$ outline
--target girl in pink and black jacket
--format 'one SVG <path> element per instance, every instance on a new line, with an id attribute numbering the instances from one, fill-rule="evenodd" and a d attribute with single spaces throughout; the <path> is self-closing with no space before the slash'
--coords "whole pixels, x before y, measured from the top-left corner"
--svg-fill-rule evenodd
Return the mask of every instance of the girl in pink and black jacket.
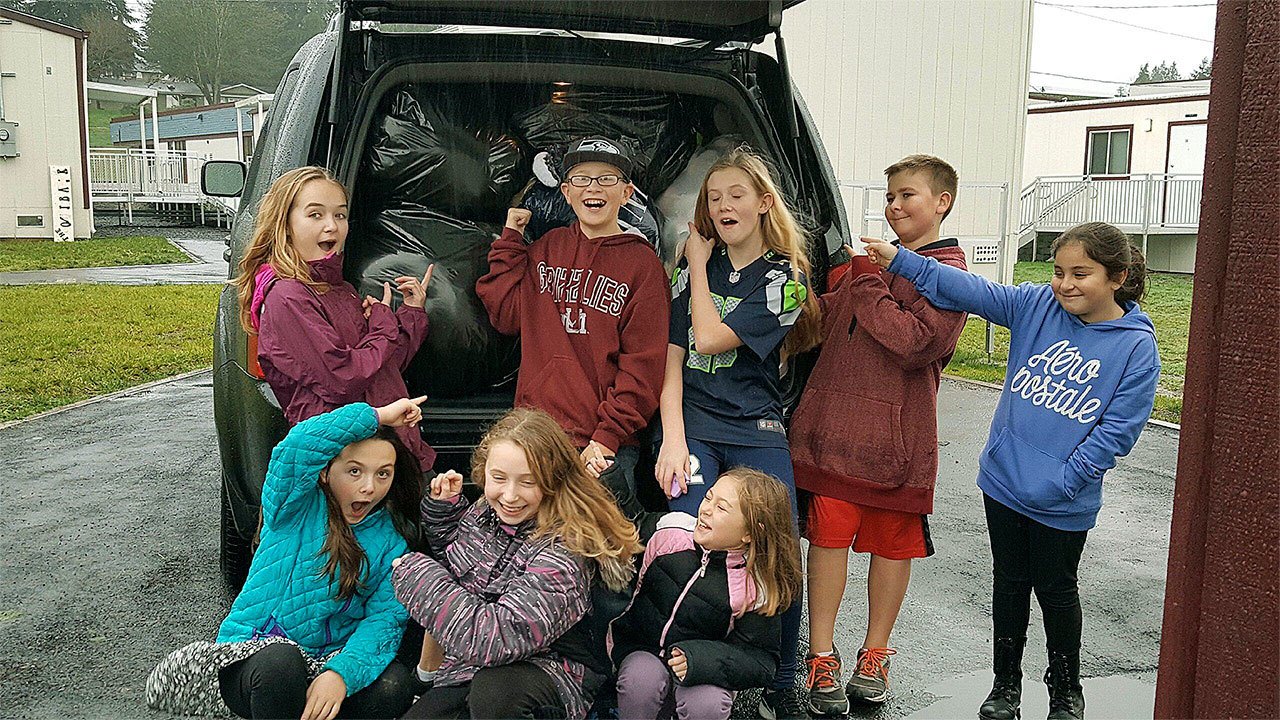
<path id="1" fill-rule="evenodd" d="M 595 577 L 615 591 L 625 588 L 634 572 L 630 559 L 641 551 L 635 527 L 623 516 L 606 487 L 588 474 L 578 452 L 556 421 L 542 411 L 524 408 L 511 411 L 491 428 L 472 456 L 472 480 L 483 489 L 483 497 L 470 506 L 461 498 L 462 476 L 452 471 L 436 476 L 423 503 L 423 524 L 433 555 L 411 553 L 394 562 L 393 581 L 398 599 L 441 645 L 445 657 L 432 685 L 405 717 L 416 718 L 479 718 L 586 717 L 590 691 L 602 678 L 590 669 L 585 626 L 580 623 L 590 610 L 590 586 Z"/>
<path id="2" fill-rule="evenodd" d="M 721 476 L 701 501 L 698 518 L 675 512 L 664 517 L 645 550 L 640 577 L 629 608 L 610 625 L 609 650 L 618 671 L 618 715 L 625 720 L 675 717 L 681 720 L 728 718 L 736 691 L 771 685 L 779 666 L 782 623 L 781 614 L 800 592 L 799 554 L 792 528 L 788 490 L 779 480 L 756 470 L 735 467 Z"/>

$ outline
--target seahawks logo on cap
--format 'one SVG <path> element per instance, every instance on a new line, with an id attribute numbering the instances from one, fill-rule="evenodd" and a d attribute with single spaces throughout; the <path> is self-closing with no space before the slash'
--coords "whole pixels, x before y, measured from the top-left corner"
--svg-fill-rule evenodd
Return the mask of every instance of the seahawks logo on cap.
<path id="1" fill-rule="evenodd" d="M 580 142 L 578 146 L 574 148 L 574 152 L 599 152 L 613 154 L 622 154 L 620 150 L 615 146 L 607 141 L 600 139 L 588 139 Z"/>

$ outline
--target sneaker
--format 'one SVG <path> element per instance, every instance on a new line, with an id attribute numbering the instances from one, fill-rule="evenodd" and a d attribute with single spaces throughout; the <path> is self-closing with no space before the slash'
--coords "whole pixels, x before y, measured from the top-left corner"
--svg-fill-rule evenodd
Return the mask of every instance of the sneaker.
<path id="1" fill-rule="evenodd" d="M 808 717 L 801 694 L 802 689 L 795 687 L 780 689 L 766 689 L 762 693 L 758 709 L 759 716 L 765 720 L 804 720 Z"/>
<path id="2" fill-rule="evenodd" d="M 846 686 L 847 695 L 852 699 L 867 703 L 883 703 L 889 696 L 888 672 L 890 663 L 889 656 L 896 654 L 895 650 L 888 648 L 864 648 L 858 651 L 855 675 Z"/>
<path id="3" fill-rule="evenodd" d="M 841 684 L 841 660 L 838 649 L 833 649 L 833 655 L 807 656 L 805 662 L 808 672 L 806 684 L 808 691 L 808 708 L 813 714 L 827 716 L 841 716 L 847 714 L 849 710 L 848 698 Z"/>

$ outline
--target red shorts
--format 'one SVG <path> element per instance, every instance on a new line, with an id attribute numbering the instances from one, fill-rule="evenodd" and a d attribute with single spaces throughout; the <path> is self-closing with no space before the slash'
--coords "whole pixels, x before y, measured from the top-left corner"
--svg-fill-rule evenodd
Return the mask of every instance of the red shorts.
<path id="1" fill-rule="evenodd" d="M 894 560 L 929 557 L 934 553 L 926 515 L 866 506 L 820 495 L 813 495 L 809 505 L 806 537 L 812 545 L 825 548 L 851 548 L 856 552 L 864 552 Z"/>

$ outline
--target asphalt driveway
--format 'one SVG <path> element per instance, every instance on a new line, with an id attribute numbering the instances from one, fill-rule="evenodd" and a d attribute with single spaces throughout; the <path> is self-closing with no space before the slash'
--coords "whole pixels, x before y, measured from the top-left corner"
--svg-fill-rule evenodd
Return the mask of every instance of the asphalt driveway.
<path id="1" fill-rule="evenodd" d="M 229 605 L 217 572 L 219 466 L 212 417 L 211 374 L 203 373 L 0 430 L 0 455 L 8 472 L 0 518 L 0 718 L 163 717 L 142 704 L 146 673 L 166 652 L 193 640 L 211 638 Z M 980 495 L 974 484 L 976 462 L 998 394 L 989 389 L 947 380 L 940 398 L 941 472 L 931 524 L 937 555 L 919 563 L 894 638 L 898 651 L 892 668 L 895 697 L 881 709 L 854 709 L 857 717 L 973 717 L 989 685 L 989 555 Z M 1104 510 L 1087 544 L 1080 572 L 1085 628 L 1083 661 L 1090 718 L 1150 716 L 1158 652 L 1177 439 L 1175 431 L 1149 426 L 1135 450 L 1107 478 Z M 852 649 L 860 642 L 864 628 L 866 560 L 858 559 L 850 568 L 850 591 L 837 627 L 837 644 Z M 1044 687 L 1035 682 L 1045 667 L 1038 611 L 1034 610 L 1027 655 L 1026 717 L 1044 716 Z M 753 708 L 750 695 L 742 697 L 734 715 L 747 716 Z"/>

